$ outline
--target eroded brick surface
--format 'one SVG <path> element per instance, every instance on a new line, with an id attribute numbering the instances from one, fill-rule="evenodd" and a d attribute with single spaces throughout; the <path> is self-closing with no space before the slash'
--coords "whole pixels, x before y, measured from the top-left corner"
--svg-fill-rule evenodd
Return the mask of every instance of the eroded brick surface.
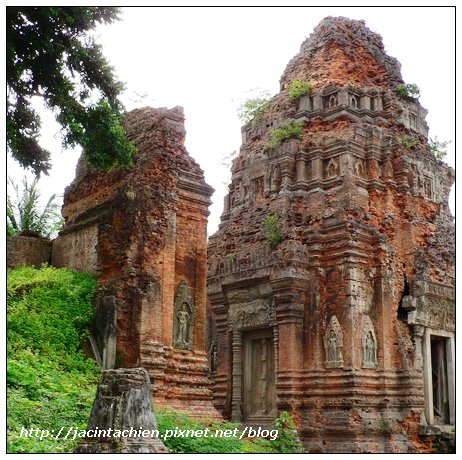
<path id="1" fill-rule="evenodd" d="M 425 347 L 432 334 L 454 337 L 454 226 L 447 202 L 455 171 L 431 155 L 427 139 L 426 111 L 417 100 L 400 98 L 394 89 L 402 81 L 399 62 L 385 54 L 381 36 L 368 30 L 363 22 L 340 18 L 327 18 L 320 23 L 288 65 L 282 77 L 280 94 L 274 96 L 261 120 L 242 127 L 243 141 L 239 156 L 233 161 L 232 180 L 218 232 L 210 238 L 208 278 L 209 320 L 209 349 L 216 352 L 214 376 L 214 404 L 227 417 L 245 422 L 270 420 L 273 399 L 278 411 L 288 410 L 297 421 L 304 446 L 311 452 L 423 452 L 432 448 L 432 437 L 419 437 L 419 424 L 431 424 L 424 391 Z M 271 130 L 286 122 L 303 121 L 302 135 L 265 149 Z M 313 83 L 312 93 L 292 101 L 284 85 L 297 79 Z M 264 235 L 264 222 L 270 214 L 277 216 L 281 241 L 272 245 Z M 271 390 L 268 375 L 271 365 L 277 380 Z M 266 348 L 269 339 L 274 345 L 274 364 Z M 270 335 L 256 340 L 255 331 L 267 329 Z M 404 146 L 401 137 L 416 143 L 411 148 Z M 257 395 L 262 400 L 256 405 L 249 400 Z"/>
<path id="2" fill-rule="evenodd" d="M 109 316 L 102 311 L 107 306 L 115 311 L 116 351 L 115 358 L 111 344 L 101 351 L 102 361 L 110 364 L 115 359 L 115 367 L 142 367 L 147 369 L 153 381 L 153 393 L 155 402 L 189 410 L 195 415 L 213 416 L 217 414 L 210 401 L 210 389 L 205 341 L 206 261 L 206 225 L 212 189 L 205 183 L 202 170 L 188 154 L 184 146 L 185 131 L 183 110 L 178 107 L 170 110 L 145 108 L 128 112 L 124 121 L 128 137 L 137 145 L 138 151 L 133 165 L 108 172 L 91 169 L 81 160 L 77 168 L 76 179 L 66 190 L 63 211 L 66 225 L 54 245 L 54 265 L 69 266 L 98 275 L 101 301 L 97 300 L 99 316 L 107 322 Z M 187 310 L 184 337 L 188 341 L 174 346 L 175 334 L 179 334 L 178 313 L 184 303 Z M 184 285 L 188 294 L 179 306 L 175 305 L 176 293 Z M 114 328 L 109 327 L 101 337 L 110 337 Z M 97 345 L 105 341 L 97 338 Z"/>

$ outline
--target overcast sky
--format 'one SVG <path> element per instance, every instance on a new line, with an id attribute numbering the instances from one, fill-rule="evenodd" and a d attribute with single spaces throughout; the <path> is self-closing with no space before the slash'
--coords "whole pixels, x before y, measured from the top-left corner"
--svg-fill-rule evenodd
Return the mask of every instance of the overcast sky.
<path id="1" fill-rule="evenodd" d="M 127 89 L 122 98 L 127 110 L 145 106 L 163 107 L 184 106 L 186 120 L 186 148 L 205 171 L 206 181 L 215 188 L 209 221 L 209 235 L 216 230 L 222 210 L 223 199 L 230 174 L 221 163 L 224 156 L 241 146 L 240 124 L 235 111 L 240 102 L 252 88 L 268 89 L 273 95 L 279 91 L 279 79 L 289 61 L 298 51 L 303 40 L 310 35 L 316 25 L 326 16 L 344 16 L 355 19 L 364 19 L 370 29 L 382 35 L 386 52 L 401 62 L 404 81 L 418 85 L 421 90 L 420 102 L 429 112 L 427 118 L 431 137 L 437 136 L 442 140 L 455 140 L 455 101 L 453 96 L 455 84 L 455 34 L 454 9 L 441 7 L 303 7 L 299 8 L 277 7 L 243 8 L 129 7 L 122 9 L 122 21 L 97 29 L 98 40 L 104 47 L 104 52 Z M 79 152 L 63 151 L 52 116 L 43 116 L 43 145 L 53 152 L 53 168 L 49 177 L 40 180 L 44 198 L 55 192 L 63 193 L 64 187 L 72 181 Z M 13 160 L 8 160 L 8 174 L 19 181 L 23 173 Z M 454 141 L 449 147 L 448 163 L 454 167 Z M 450 204 L 454 214 L 454 205 L 451 197 Z"/>

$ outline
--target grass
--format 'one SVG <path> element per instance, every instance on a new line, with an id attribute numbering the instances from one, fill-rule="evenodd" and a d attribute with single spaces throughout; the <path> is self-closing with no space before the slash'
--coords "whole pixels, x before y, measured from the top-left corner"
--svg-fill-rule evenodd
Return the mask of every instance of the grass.
<path id="1" fill-rule="evenodd" d="M 8 271 L 7 292 L 7 448 L 8 453 L 47 453 L 72 452 L 76 441 L 48 437 L 21 436 L 21 429 L 33 429 L 48 430 L 49 434 L 57 433 L 61 427 L 86 428 L 100 373 L 99 369 L 93 360 L 85 358 L 80 346 L 88 336 L 88 330 L 92 317 L 92 296 L 97 283 L 92 277 L 65 269 L 24 267 Z"/>
<path id="2" fill-rule="evenodd" d="M 187 414 L 181 413 L 170 408 L 162 407 L 157 407 L 156 411 L 159 433 L 170 453 L 272 453 L 276 452 L 273 441 L 260 438 L 247 438 L 239 439 L 241 430 L 238 424 L 225 421 L 216 421 L 212 420 L 198 421 L 194 419 Z M 163 439 L 168 430 L 175 431 L 175 429 L 182 430 L 204 430 L 208 429 L 207 436 L 173 436 Z M 234 434 L 228 437 L 220 436 L 214 437 L 218 430 L 229 430 L 227 434 Z M 233 435 L 237 432 L 237 436 Z"/>

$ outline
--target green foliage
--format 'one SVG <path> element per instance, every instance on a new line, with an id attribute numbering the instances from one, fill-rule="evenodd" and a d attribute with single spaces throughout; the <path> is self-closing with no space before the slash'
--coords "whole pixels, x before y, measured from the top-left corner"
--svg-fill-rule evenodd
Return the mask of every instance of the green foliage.
<path id="1" fill-rule="evenodd" d="M 269 142 L 264 143 L 263 150 L 265 151 L 276 146 L 282 142 L 289 139 L 294 138 L 298 138 L 301 136 L 303 128 L 303 124 L 302 120 L 297 122 L 283 122 L 279 128 L 272 129 L 270 132 L 271 137 Z"/>
<path id="2" fill-rule="evenodd" d="M 90 164 L 100 168 L 106 168 L 129 164 L 135 149 L 132 143 L 127 141 L 124 130 L 120 123 L 122 107 L 118 97 L 124 86 L 116 79 L 112 69 L 103 55 L 101 46 L 96 43 L 91 33 L 98 24 L 110 24 L 118 19 L 119 9 L 112 7 L 93 7 L 59 6 L 41 7 L 22 6 L 6 8 L 6 20 L 7 41 L 6 45 L 7 97 L 7 145 L 13 157 L 25 168 L 31 167 L 37 175 L 50 169 L 50 153 L 39 145 L 40 118 L 32 106 L 30 98 L 41 95 L 47 107 L 53 110 L 63 129 L 63 145 L 67 147 L 81 145 Z"/>
<path id="3" fill-rule="evenodd" d="M 170 453 L 252 453 L 275 452 L 270 441 L 256 438 L 252 439 L 248 438 L 239 439 L 240 431 L 239 425 L 230 422 L 204 421 L 198 421 L 186 414 L 175 411 L 171 408 L 159 407 L 156 410 L 159 433 Z M 173 436 L 163 439 L 168 430 L 174 431 L 176 428 L 183 430 L 209 430 L 208 436 Z M 239 436 L 223 437 L 213 437 L 217 430 L 236 430 Z"/>
<path id="4" fill-rule="evenodd" d="M 43 208 L 39 207 L 40 193 L 38 186 L 38 177 L 34 178 L 31 184 L 29 184 L 25 175 L 22 182 L 22 190 L 20 190 L 18 185 L 12 179 L 8 177 L 8 181 L 15 193 L 15 198 L 11 199 L 9 195 L 7 198 L 7 233 L 9 236 L 18 234 L 25 230 L 35 232 L 46 238 L 50 238 L 62 225 L 63 221 L 60 214 L 60 206 L 56 201 L 58 196 L 54 193 Z"/>
<path id="5" fill-rule="evenodd" d="M 447 149 L 448 144 L 452 142 L 450 141 L 439 141 L 437 136 L 434 137 L 436 138 L 430 138 L 429 142 L 430 148 L 430 150 L 434 157 L 438 160 L 443 160 L 447 155 L 448 154 Z"/>
<path id="6" fill-rule="evenodd" d="M 420 91 L 419 87 L 415 84 L 398 84 L 395 89 L 396 89 L 397 94 L 401 97 L 407 99 L 418 99 L 420 95 Z"/>
<path id="7" fill-rule="evenodd" d="M 406 149 L 408 150 L 412 149 L 417 145 L 418 141 L 403 136 L 395 135 L 394 138 L 395 141 Z"/>
<path id="8" fill-rule="evenodd" d="M 274 246 L 281 242 L 282 238 L 280 229 L 281 225 L 280 224 L 279 217 L 275 214 L 268 214 L 264 219 L 262 223 L 262 232 L 272 246 Z"/>
<path id="9" fill-rule="evenodd" d="M 391 433 L 391 431 L 392 431 L 388 421 L 382 418 L 379 422 L 378 425 L 378 429 L 383 435 L 387 435 Z"/>
<path id="10" fill-rule="evenodd" d="M 312 83 L 308 81 L 294 80 L 290 84 L 286 84 L 284 88 L 288 90 L 288 97 L 293 100 L 297 100 L 302 97 L 310 93 L 312 89 Z"/>
<path id="11" fill-rule="evenodd" d="M 303 452 L 303 449 L 297 435 L 296 426 L 292 416 L 286 412 L 282 412 L 275 421 L 275 426 L 278 431 L 278 435 L 277 440 L 273 441 L 273 445 L 278 453 L 299 453 Z"/>
<path id="12" fill-rule="evenodd" d="M 454 431 L 451 433 L 443 433 L 439 435 L 435 436 L 435 440 L 433 442 L 433 453 L 442 454 L 455 454 L 456 452 L 455 439 L 455 435 Z"/>
<path id="13" fill-rule="evenodd" d="M 269 101 L 271 97 L 270 92 L 266 90 L 260 92 L 256 97 L 250 98 L 246 100 L 239 106 L 238 111 L 238 117 L 240 121 L 246 124 L 250 122 L 254 125 L 258 124 L 260 122 L 263 115 L 265 113 L 269 110 Z"/>
<path id="14" fill-rule="evenodd" d="M 20 437 L 22 427 L 28 429 L 55 430 L 56 434 L 61 427 L 72 427 L 86 428 L 100 372 L 95 362 L 85 358 L 80 346 L 87 337 L 92 315 L 91 301 L 96 284 L 95 280 L 88 275 L 44 266 L 40 269 L 25 267 L 8 271 L 7 290 L 7 381 L 8 394 L 7 451 L 13 453 L 39 453 L 72 452 L 76 441 L 49 438 Z"/>

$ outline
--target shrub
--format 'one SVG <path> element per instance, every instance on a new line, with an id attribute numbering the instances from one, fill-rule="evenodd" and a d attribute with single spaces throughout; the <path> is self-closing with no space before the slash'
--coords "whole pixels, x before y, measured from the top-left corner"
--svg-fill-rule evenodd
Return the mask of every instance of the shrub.
<path id="1" fill-rule="evenodd" d="M 262 232 L 272 246 L 274 246 L 281 242 L 282 238 L 280 231 L 280 224 L 279 217 L 274 214 L 268 214 L 264 219 L 262 223 Z"/>
<path id="2" fill-rule="evenodd" d="M 275 426 L 278 431 L 278 435 L 277 440 L 273 441 L 273 445 L 278 453 L 300 453 L 304 451 L 298 437 L 295 423 L 291 415 L 283 411 L 275 421 Z"/>
<path id="3" fill-rule="evenodd" d="M 412 149 L 416 146 L 418 142 L 409 138 L 403 136 L 395 135 L 394 138 L 395 141 L 406 149 L 408 150 Z"/>
<path id="4" fill-rule="evenodd" d="M 293 100 L 297 100 L 302 97 L 310 93 L 312 89 L 312 83 L 308 81 L 295 80 L 290 83 L 285 85 L 285 89 L 287 89 L 289 98 Z"/>
<path id="5" fill-rule="evenodd" d="M 418 99 L 420 95 L 420 90 L 416 84 L 398 84 L 395 89 L 396 89 L 397 94 L 401 97 L 407 99 Z"/>
<path id="6" fill-rule="evenodd" d="M 88 336 L 88 331 L 92 318 L 92 297 L 97 282 L 89 275 L 73 272 L 67 269 L 24 267 L 8 271 L 7 288 L 7 381 L 8 394 L 7 451 L 13 453 L 41 453 L 72 452 L 76 441 L 47 437 L 41 440 L 36 437 L 20 437 L 21 428 L 46 430 L 58 432 L 61 427 L 71 427 L 86 428 L 100 372 L 94 360 L 86 359 L 80 345 Z"/>
<path id="7" fill-rule="evenodd" d="M 279 128 L 271 129 L 270 134 L 271 138 L 269 142 L 264 143 L 263 148 L 265 151 L 269 149 L 274 147 L 280 143 L 286 140 L 293 138 L 298 138 L 301 136 L 303 128 L 303 124 L 302 120 L 297 122 L 283 122 Z"/>
<path id="8" fill-rule="evenodd" d="M 170 453 L 253 453 L 274 452 L 274 448 L 269 441 L 257 438 L 250 439 L 247 438 L 239 439 L 241 430 L 239 424 L 209 420 L 197 421 L 188 415 L 166 407 L 157 407 L 156 414 L 160 436 Z M 177 428 L 183 430 L 204 430 L 208 428 L 209 432 L 208 436 L 194 437 L 173 436 L 163 440 L 163 437 L 168 429 L 173 431 Z M 214 436 L 217 430 L 236 430 L 238 436 L 226 437 Z"/>
<path id="9" fill-rule="evenodd" d="M 439 141 L 437 136 L 434 137 L 436 138 L 430 138 L 429 140 L 430 150 L 434 157 L 438 160 L 443 160 L 446 156 L 448 154 L 447 149 L 448 144 L 452 142 L 450 141 Z"/>
<path id="10" fill-rule="evenodd" d="M 269 101 L 271 96 L 269 91 L 261 91 L 256 97 L 247 99 L 239 106 L 238 111 L 238 117 L 242 122 L 246 124 L 250 122 L 254 125 L 258 124 L 260 122 L 263 115 L 265 113 L 269 110 Z"/>

